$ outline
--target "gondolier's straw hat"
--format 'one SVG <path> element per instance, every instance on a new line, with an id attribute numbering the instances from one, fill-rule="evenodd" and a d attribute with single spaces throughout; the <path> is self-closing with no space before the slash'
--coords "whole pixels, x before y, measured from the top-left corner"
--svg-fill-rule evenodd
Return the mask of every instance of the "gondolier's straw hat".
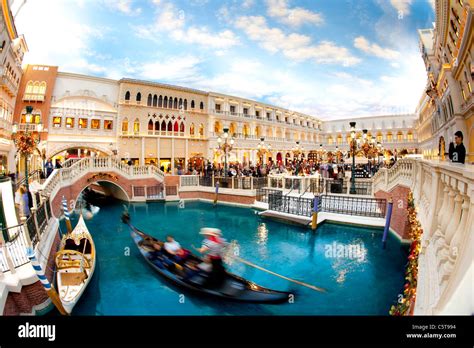
<path id="1" fill-rule="evenodd" d="M 203 235 L 220 236 L 222 234 L 220 229 L 214 228 L 201 228 L 199 234 Z"/>

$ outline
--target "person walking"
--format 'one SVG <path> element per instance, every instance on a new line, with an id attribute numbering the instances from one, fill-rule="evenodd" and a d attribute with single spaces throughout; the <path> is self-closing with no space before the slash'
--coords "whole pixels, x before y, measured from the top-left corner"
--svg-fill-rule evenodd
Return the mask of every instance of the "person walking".
<path id="1" fill-rule="evenodd" d="M 47 163 L 45 165 L 46 178 L 48 178 L 51 174 L 53 170 L 54 169 L 53 164 L 51 159 L 48 159 Z"/>

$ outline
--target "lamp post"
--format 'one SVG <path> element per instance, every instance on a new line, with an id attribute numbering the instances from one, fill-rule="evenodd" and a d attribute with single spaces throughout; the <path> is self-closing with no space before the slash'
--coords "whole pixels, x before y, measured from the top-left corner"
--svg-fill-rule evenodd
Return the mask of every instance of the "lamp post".
<path id="1" fill-rule="evenodd" d="M 319 160 L 322 164 L 323 158 L 324 152 L 325 152 L 323 148 L 323 144 L 320 144 L 319 146 L 319 150 L 317 152 L 318 158 L 319 156 Z"/>
<path id="2" fill-rule="evenodd" d="M 352 161 L 351 182 L 350 194 L 356 194 L 355 181 L 355 157 L 356 145 L 356 141 L 355 136 L 356 138 L 355 130 L 356 122 L 350 122 L 351 132 L 351 141 Z"/>
<path id="3" fill-rule="evenodd" d="M 292 149 L 295 157 L 296 157 L 297 160 L 299 160 L 299 156 L 302 152 L 304 147 L 300 146 L 300 142 L 298 141 L 296 141 L 296 147 L 295 147 Z"/>
<path id="4" fill-rule="evenodd" d="M 232 150 L 234 142 L 234 140 L 232 137 L 229 142 L 229 131 L 228 127 L 223 129 L 224 133 L 223 135 L 224 141 L 224 143 L 222 143 L 222 138 L 218 137 L 217 141 L 220 150 L 224 151 L 225 157 L 224 171 L 224 175 L 226 178 L 227 174 L 227 154 Z"/>
<path id="5" fill-rule="evenodd" d="M 30 131 L 30 127 L 29 127 L 32 123 L 33 118 L 32 114 L 33 108 L 32 106 L 26 106 L 26 114 L 25 116 L 26 126 L 24 131 L 19 131 L 17 126 L 15 123 L 12 127 L 12 135 L 14 143 L 17 148 L 21 156 L 23 155 L 25 159 L 25 186 L 27 191 L 29 191 L 28 164 L 28 160 L 29 156 L 33 154 L 34 150 L 41 140 L 41 134 L 43 127 L 41 123 L 37 124 L 36 130 L 38 134 L 37 138 L 34 133 Z"/>
<path id="6" fill-rule="evenodd" d="M 260 160 L 260 158 L 262 159 L 261 162 L 262 165 L 265 165 L 265 154 L 270 151 L 271 147 L 271 144 L 265 145 L 265 142 L 264 144 L 265 139 L 263 136 L 261 139 L 260 137 L 260 142 L 257 146 L 258 149 L 257 154 L 257 155 Z"/>

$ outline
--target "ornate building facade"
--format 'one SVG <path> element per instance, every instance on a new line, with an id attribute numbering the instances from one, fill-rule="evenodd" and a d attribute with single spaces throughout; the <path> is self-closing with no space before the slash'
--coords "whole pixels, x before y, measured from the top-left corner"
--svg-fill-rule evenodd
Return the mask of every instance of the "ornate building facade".
<path id="1" fill-rule="evenodd" d="M 448 146 L 453 140 L 455 131 L 462 131 L 464 135 L 464 142 L 467 152 L 466 162 L 474 163 L 474 105 L 473 101 L 474 57 L 473 39 L 474 35 L 474 0 L 436 0 L 436 22 L 434 28 L 419 30 L 420 48 L 427 71 L 428 79 L 427 85 L 417 108 L 418 120 L 416 128 L 420 138 L 420 149 L 426 158 L 445 160 L 447 156 Z"/>
<path id="2" fill-rule="evenodd" d="M 219 140 L 226 130 L 233 141 L 233 147 L 227 154 L 227 161 L 246 165 L 291 160 L 296 157 L 316 160 L 322 148 L 326 153 L 337 150 L 345 152 L 349 151 L 350 128 L 349 123 L 352 119 L 327 121 L 308 115 L 248 99 L 216 93 L 152 82 L 129 79 L 114 80 L 62 72 L 57 72 L 57 67 L 33 65 L 26 68 L 21 84 L 21 92 L 18 96 L 15 122 L 19 123 L 19 128 L 34 128 L 40 121 L 43 126 L 39 155 L 43 158 L 32 161 L 35 168 L 47 158 L 64 159 L 92 155 L 116 155 L 125 162 L 136 164 L 156 164 L 167 172 L 176 173 L 179 167 L 184 170 L 192 166 L 202 166 L 205 161 L 224 164 L 225 154 L 219 148 Z M 417 135 L 414 128 L 415 115 L 385 115 L 357 119 L 356 132 L 358 138 L 362 136 L 362 130 L 367 129 L 368 137 L 380 142 L 385 150 L 417 153 Z M 29 125 L 25 123 L 25 109 L 27 105 L 33 106 L 33 118 Z"/>
<path id="3" fill-rule="evenodd" d="M 24 37 L 18 34 L 16 29 L 8 0 L 1 0 L 0 31 L 0 71 L 1 69 L 0 88 L 0 173 L 15 172 L 15 148 L 11 139 L 12 129 L 16 98 L 23 72 L 21 67 L 24 55 L 28 49 Z"/>

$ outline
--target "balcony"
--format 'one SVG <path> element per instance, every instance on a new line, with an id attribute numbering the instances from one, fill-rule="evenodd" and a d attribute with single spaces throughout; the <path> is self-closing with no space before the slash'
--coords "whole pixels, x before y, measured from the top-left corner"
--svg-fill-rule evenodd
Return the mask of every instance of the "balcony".
<path id="1" fill-rule="evenodd" d="M 11 78 L 10 78 L 8 74 L 4 73 L 3 73 L 1 77 L 0 82 L 1 88 L 3 88 L 10 97 L 15 97 L 18 90 L 18 87 L 16 83 L 15 84 Z"/>
<path id="2" fill-rule="evenodd" d="M 45 98 L 45 96 L 44 94 L 28 93 L 29 94 L 24 94 L 23 99 L 21 100 L 26 101 L 31 101 L 44 102 Z"/>

